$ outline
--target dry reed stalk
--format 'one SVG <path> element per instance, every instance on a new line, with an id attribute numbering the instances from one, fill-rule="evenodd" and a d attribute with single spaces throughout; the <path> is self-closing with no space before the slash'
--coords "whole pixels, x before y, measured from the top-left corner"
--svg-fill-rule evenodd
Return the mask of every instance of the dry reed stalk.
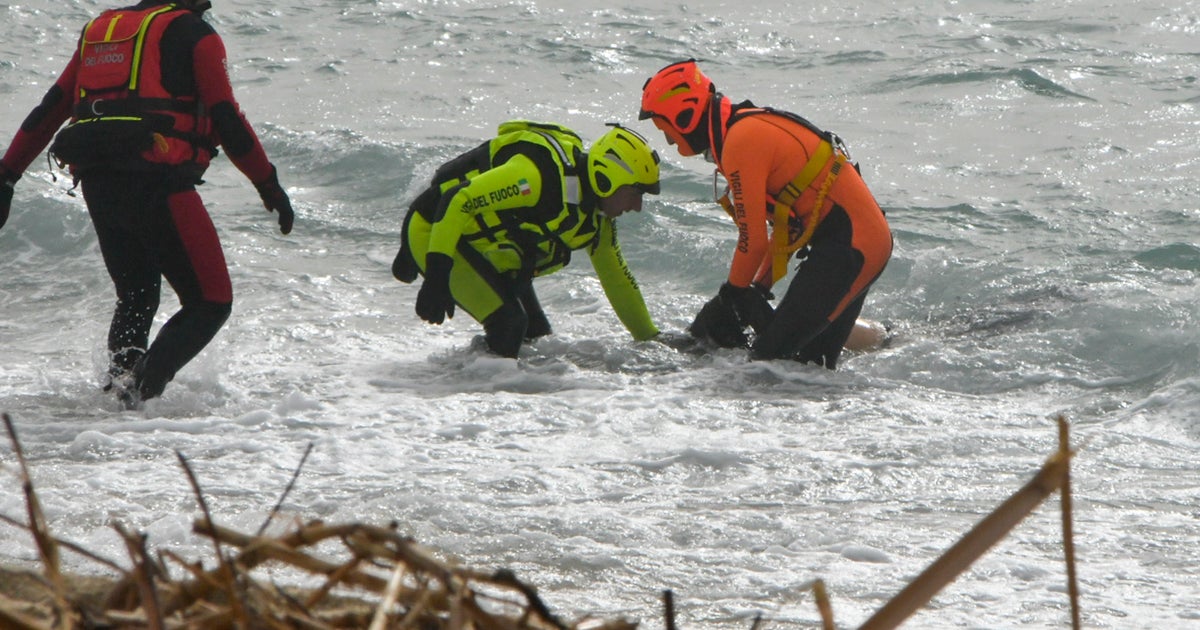
<path id="1" fill-rule="evenodd" d="M 0 597 L 0 627 L 12 630 L 44 630 L 44 627 L 39 620 L 31 618 L 26 615 L 13 610 L 8 610 L 4 599 Z"/>
<path id="2" fill-rule="evenodd" d="M 134 534 L 128 531 L 117 522 L 113 526 L 123 539 L 133 565 L 133 575 L 135 579 L 142 610 L 147 620 L 149 630 L 164 630 L 164 622 L 161 612 L 152 569 L 153 565 L 147 562 L 147 556 L 145 548 L 145 536 L 141 534 Z"/>
<path id="3" fill-rule="evenodd" d="M 313 591 L 305 601 L 305 606 L 309 608 L 314 606 L 328 595 L 333 588 L 346 580 L 346 576 L 358 569 L 365 558 L 356 555 L 356 556 L 327 575 L 326 579 L 322 585 Z"/>
<path id="4" fill-rule="evenodd" d="M 1080 596 L 1078 586 L 1073 528 L 1073 516 L 1071 482 L 1069 467 L 1064 474 L 1061 486 L 1060 494 L 1064 551 L 1068 580 L 1068 594 L 1070 600 L 1073 630 L 1079 630 L 1081 626 Z M 1069 437 L 1069 427 L 1065 416 L 1059 415 L 1057 419 L 1059 438 L 1059 457 L 1068 457 L 1072 454 Z"/>
<path id="5" fill-rule="evenodd" d="M 402 580 L 407 570 L 406 566 L 402 564 L 397 564 L 388 583 L 382 599 L 376 611 L 369 630 L 385 630 L 387 616 L 390 609 L 396 605 L 402 585 Z"/>
<path id="6" fill-rule="evenodd" d="M 220 580 L 229 598 L 231 609 L 234 619 L 244 627 L 248 627 L 246 614 L 241 605 L 241 599 L 238 586 L 238 575 L 234 565 L 223 552 L 220 541 L 213 538 L 214 549 L 220 568 Z M 193 489 L 194 494 L 201 509 L 205 521 L 211 525 L 215 525 L 199 482 L 186 457 L 181 452 L 176 451 L 177 457 Z"/>
<path id="7" fill-rule="evenodd" d="M 813 590 L 818 610 L 821 616 L 823 630 L 835 630 L 835 626 L 831 602 L 824 581 L 820 579 L 814 580 Z"/>
<path id="8" fill-rule="evenodd" d="M 673 592 L 669 589 L 662 592 L 662 598 L 664 610 L 665 630 L 677 630 L 675 613 Z"/>
<path id="9" fill-rule="evenodd" d="M 1005 536 L 1048 497 L 1061 488 L 1069 473 L 1069 462 L 1074 453 L 1060 443 L 1060 449 L 1052 455 L 1032 479 L 974 527 L 931 565 L 897 594 L 862 625 L 859 630 L 889 630 L 897 627 L 906 619 L 929 602 L 939 591 L 952 581 Z"/>
<path id="10" fill-rule="evenodd" d="M 126 573 L 126 570 L 115 562 L 111 560 L 87 550 L 75 543 L 54 537 L 55 544 L 61 548 L 66 549 L 87 558 L 92 561 L 105 566 L 112 570 L 121 574 Z M 16 520 L 2 514 L 0 514 L 0 521 L 16 528 L 31 532 L 33 532 L 29 525 Z"/>
<path id="11" fill-rule="evenodd" d="M 271 522 L 278 513 L 287 497 L 292 491 L 302 469 L 314 447 L 314 444 L 310 442 L 301 458 L 299 463 L 293 472 L 292 477 L 274 506 L 255 534 L 256 536 L 260 536 L 264 533 Z"/>
<path id="12" fill-rule="evenodd" d="M 423 608 L 450 613 L 451 625 L 469 622 L 479 628 L 503 628 L 516 627 L 508 620 L 487 611 L 476 602 L 480 598 L 523 610 L 516 625 L 523 627 L 567 628 L 548 609 L 532 587 L 519 581 L 509 570 L 487 573 L 448 566 L 437 561 L 426 551 L 391 529 L 358 525 L 330 526 L 320 523 L 310 524 L 280 539 L 255 538 L 212 525 L 206 520 L 198 520 L 194 525 L 194 532 L 218 539 L 225 545 L 240 549 L 233 562 L 246 571 L 270 559 L 316 574 L 327 576 L 327 583 L 339 582 L 382 594 L 410 608 Z M 353 553 L 355 559 L 343 565 L 316 558 L 288 544 L 310 546 L 336 537 Z M 359 568 L 368 559 L 381 563 L 395 563 L 394 575 L 428 576 L 433 581 L 422 581 L 419 587 L 404 586 L 401 582 L 389 581 Z M 472 583 L 516 593 L 524 597 L 524 602 L 501 598 L 464 586 Z M 172 602 L 171 609 L 177 608 L 183 602 Z"/>
<path id="13" fill-rule="evenodd" d="M 67 595 L 65 581 L 60 568 L 60 559 L 57 540 L 51 535 L 32 482 L 24 452 L 9 414 L 3 413 L 2 418 L 19 464 L 22 488 L 26 501 L 29 530 L 32 534 L 39 552 L 45 576 L 51 588 L 55 610 L 55 628 L 73 628 L 79 621 L 79 616 Z"/>

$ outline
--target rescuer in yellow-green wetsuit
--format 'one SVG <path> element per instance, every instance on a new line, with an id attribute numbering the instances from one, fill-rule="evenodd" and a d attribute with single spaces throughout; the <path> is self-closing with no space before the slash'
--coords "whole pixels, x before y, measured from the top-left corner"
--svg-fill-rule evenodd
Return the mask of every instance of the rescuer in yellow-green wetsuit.
<path id="1" fill-rule="evenodd" d="M 620 252 L 614 219 L 627 211 L 641 211 L 643 193 L 659 193 L 659 157 L 642 136 L 617 124 L 585 151 L 579 135 L 560 125 L 511 120 L 500 126 L 496 137 L 440 166 L 431 185 L 411 204 L 402 229 L 402 243 L 392 267 L 396 278 L 407 283 L 425 276 L 416 301 L 416 313 L 428 323 L 441 324 L 459 306 L 483 325 L 488 349 L 498 355 L 516 358 L 523 341 L 550 334 L 551 328 L 534 292 L 531 279 L 555 272 L 568 264 L 573 250 L 586 249 L 608 299 L 622 323 L 637 340 L 648 340 L 658 334 L 637 284 Z"/>

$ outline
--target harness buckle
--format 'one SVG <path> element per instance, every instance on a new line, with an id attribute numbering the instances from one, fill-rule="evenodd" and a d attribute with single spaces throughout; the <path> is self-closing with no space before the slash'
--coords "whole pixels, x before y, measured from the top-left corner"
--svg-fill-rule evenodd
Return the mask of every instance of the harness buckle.
<path id="1" fill-rule="evenodd" d="M 835 149 L 843 155 L 844 155 L 847 161 L 854 162 L 850 154 L 848 147 L 842 138 L 833 132 L 829 132 L 830 142 Z"/>

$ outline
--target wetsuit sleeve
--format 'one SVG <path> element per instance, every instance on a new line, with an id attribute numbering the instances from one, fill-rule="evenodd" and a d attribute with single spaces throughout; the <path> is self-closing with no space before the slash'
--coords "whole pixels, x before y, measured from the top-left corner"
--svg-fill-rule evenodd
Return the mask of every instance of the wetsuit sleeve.
<path id="1" fill-rule="evenodd" d="M 211 115 L 218 144 L 224 148 L 227 155 L 234 164 L 251 182 L 258 184 L 268 180 L 272 173 L 272 167 L 257 136 L 242 112 L 234 96 L 227 70 L 226 48 L 218 33 L 210 32 L 197 41 L 193 55 L 193 69 L 199 98 Z"/>
<path id="2" fill-rule="evenodd" d="M 621 253 L 617 239 L 615 222 L 605 217 L 601 221 L 597 244 L 590 252 L 590 258 L 607 298 L 621 322 L 637 341 L 647 340 L 656 336 L 660 332 L 652 320 L 638 285 Z"/>
<path id="3" fill-rule="evenodd" d="M 71 117 L 74 93 L 79 65 L 78 46 L 76 52 L 53 86 L 45 94 L 40 104 L 33 109 L 23 122 L 0 163 L 15 175 L 21 175 L 51 141 L 56 131 Z"/>
<path id="4" fill-rule="evenodd" d="M 542 195 L 542 176 L 533 161 L 526 156 L 518 154 L 502 164 L 479 174 L 457 189 L 443 206 L 444 210 L 432 226 L 430 239 L 429 252 L 453 255 L 465 227 L 480 212 L 503 212 L 507 210 L 534 207 Z"/>
<path id="5" fill-rule="evenodd" d="M 755 278 L 760 266 L 770 257 L 770 242 L 767 227 L 767 178 L 773 163 L 773 151 L 764 143 L 758 142 L 752 133 L 737 133 L 746 127 L 730 126 L 722 154 L 722 170 L 730 186 L 735 221 L 739 233 L 728 279 L 729 283 L 737 287 L 748 287 Z"/>

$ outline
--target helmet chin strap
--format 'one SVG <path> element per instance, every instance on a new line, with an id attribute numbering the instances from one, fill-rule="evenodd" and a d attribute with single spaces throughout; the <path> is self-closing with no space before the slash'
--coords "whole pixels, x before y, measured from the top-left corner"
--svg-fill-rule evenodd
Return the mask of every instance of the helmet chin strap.
<path id="1" fill-rule="evenodd" d="M 723 148 L 724 138 L 723 101 L 723 94 L 714 91 L 711 97 L 708 108 L 709 138 L 709 145 L 705 157 L 716 163 L 716 156 L 720 155 Z"/>

